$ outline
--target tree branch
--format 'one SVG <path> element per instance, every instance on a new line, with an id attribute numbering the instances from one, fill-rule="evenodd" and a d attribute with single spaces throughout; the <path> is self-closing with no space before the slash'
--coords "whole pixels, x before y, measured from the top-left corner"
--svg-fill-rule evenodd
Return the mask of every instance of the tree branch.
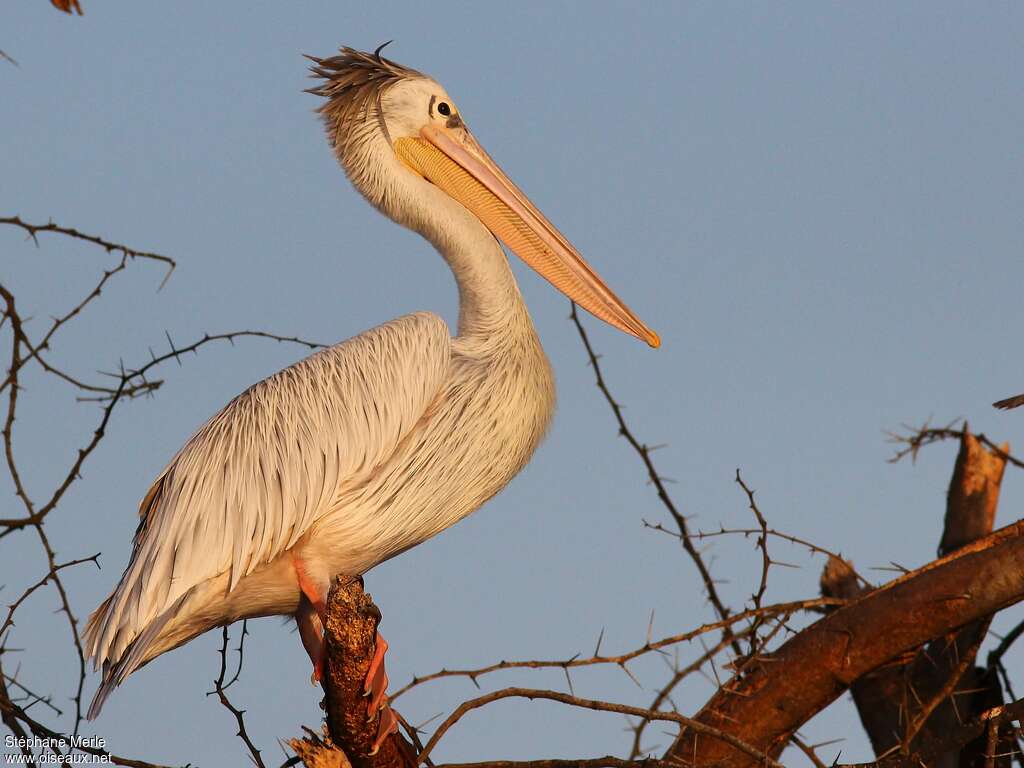
<path id="1" fill-rule="evenodd" d="M 1024 599 L 1024 519 L 902 577 L 821 619 L 733 678 L 704 707 L 695 719 L 728 730 L 749 744 L 775 755 L 797 728 L 841 694 L 855 679 L 926 642 Z M 666 759 L 687 759 L 699 766 L 750 766 L 750 757 L 713 739 L 700 739 L 694 730 L 687 728 L 666 755 Z"/>
<path id="2" fill-rule="evenodd" d="M 576 304 L 571 301 L 571 318 L 577 330 L 595 374 L 596 385 L 610 406 L 619 428 L 619 435 L 624 437 L 642 461 L 650 482 L 656 490 L 658 497 L 678 527 L 680 542 L 697 569 L 703 582 L 709 600 L 720 619 L 727 619 L 731 612 L 719 596 L 714 580 L 701 554 L 693 544 L 686 518 L 676 506 L 651 458 L 652 447 L 639 441 L 632 432 L 624 418 L 622 407 L 615 399 L 606 384 L 599 362 L 600 356 L 596 354 L 578 315 Z M 722 634 L 729 640 L 734 653 L 739 657 L 743 653 L 738 641 L 731 637 L 732 633 L 730 627 L 725 627 Z"/>
<path id="3" fill-rule="evenodd" d="M 877 756 L 888 755 L 895 750 L 904 755 L 921 752 L 931 743 L 941 739 L 955 726 L 1002 701 L 996 674 L 973 666 L 977 651 L 987 632 L 989 616 L 967 625 L 953 636 L 934 641 L 914 653 L 910 659 L 887 665 L 860 678 L 852 686 L 853 698 Z M 944 528 L 939 549 L 940 554 L 946 554 L 991 532 L 1009 448 L 1006 444 L 988 451 L 965 426 L 948 493 Z M 943 757 L 943 763 L 977 765 L 986 743 L 982 740 L 969 744 L 958 744 L 955 751 Z M 826 594 L 850 595 L 849 591 L 833 583 L 826 586 Z M 999 766 L 1005 766 L 1009 761 L 999 760 Z"/>

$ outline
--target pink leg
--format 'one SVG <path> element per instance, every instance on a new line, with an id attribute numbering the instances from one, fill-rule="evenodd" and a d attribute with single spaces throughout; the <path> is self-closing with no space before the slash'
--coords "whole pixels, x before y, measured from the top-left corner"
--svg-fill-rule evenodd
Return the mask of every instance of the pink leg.
<path id="1" fill-rule="evenodd" d="M 326 648 L 324 640 L 324 623 L 326 619 L 325 596 L 321 595 L 313 582 L 309 579 L 299 558 L 293 554 L 293 566 L 296 572 L 298 584 L 302 593 L 299 608 L 295 615 L 301 639 L 313 665 L 311 681 L 314 685 L 322 679 L 326 656 Z"/>
<path id="2" fill-rule="evenodd" d="M 314 684 L 322 678 L 326 658 L 326 645 L 324 639 L 324 628 L 326 620 L 325 598 L 306 573 L 302 561 L 293 554 L 293 562 L 302 596 L 296 616 L 301 638 L 314 666 L 312 678 Z M 384 665 L 384 656 L 389 646 L 378 631 L 374 652 L 364 685 L 364 695 L 370 698 L 368 705 L 368 714 L 371 720 L 379 714 L 378 732 L 370 754 L 376 754 L 389 735 L 398 731 L 398 719 L 388 705 L 387 690 L 388 680 Z"/>
<path id="3" fill-rule="evenodd" d="M 324 639 L 322 622 L 314 607 L 303 594 L 299 608 L 295 615 L 299 633 L 305 649 L 313 665 L 313 672 L 311 678 L 312 684 L 316 685 L 322 678 L 325 660 L 326 650 Z"/>
<path id="4" fill-rule="evenodd" d="M 389 646 L 378 630 L 376 637 L 375 650 L 368 670 L 364 688 L 364 695 L 371 697 L 370 713 L 371 717 L 378 708 L 376 704 L 385 696 L 388 681 L 384 666 L 384 656 Z"/>
<path id="5" fill-rule="evenodd" d="M 370 752 L 370 756 L 377 754 L 379 750 L 389 735 L 398 731 L 398 720 L 393 710 L 386 703 L 381 713 L 377 736 Z"/>
<path id="6" fill-rule="evenodd" d="M 375 650 L 364 685 L 364 695 L 370 698 L 368 705 L 368 715 L 372 719 L 379 714 L 379 721 L 378 732 L 370 754 L 376 754 L 388 736 L 398 731 L 398 720 L 388 704 L 388 698 L 386 694 L 389 681 L 385 670 L 384 657 L 389 645 L 378 631 L 376 638 Z"/>

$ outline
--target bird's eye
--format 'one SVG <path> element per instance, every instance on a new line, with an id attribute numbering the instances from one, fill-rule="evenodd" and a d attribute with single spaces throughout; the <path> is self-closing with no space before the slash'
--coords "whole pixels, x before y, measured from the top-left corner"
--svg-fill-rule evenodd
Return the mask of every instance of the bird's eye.
<path id="1" fill-rule="evenodd" d="M 446 117 L 451 115 L 451 109 L 448 103 L 444 102 L 440 102 L 437 107 L 437 112 L 441 115 Z"/>

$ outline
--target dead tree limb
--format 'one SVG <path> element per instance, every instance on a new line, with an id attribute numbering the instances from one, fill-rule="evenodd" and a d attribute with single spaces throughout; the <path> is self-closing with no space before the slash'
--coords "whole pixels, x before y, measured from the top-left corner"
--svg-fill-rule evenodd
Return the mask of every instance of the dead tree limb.
<path id="1" fill-rule="evenodd" d="M 943 535 L 939 547 L 939 555 L 946 555 L 967 544 L 990 533 L 993 528 L 1001 484 L 1010 447 L 1007 442 L 999 446 L 998 451 L 986 449 L 974 435 L 969 432 L 965 423 L 964 432 L 949 489 Z"/>
<path id="2" fill-rule="evenodd" d="M 79 15 L 83 14 L 80 4 L 77 0 L 51 0 L 51 4 L 56 8 L 69 14 L 77 13 Z"/>
<path id="3" fill-rule="evenodd" d="M 986 743 L 985 733 L 969 744 L 954 744 L 952 750 L 944 753 L 937 748 L 959 725 L 1002 703 L 1002 694 L 995 672 L 974 666 L 977 651 L 987 632 L 990 616 L 971 623 L 953 635 L 933 641 L 906 659 L 899 659 L 861 677 L 851 687 L 853 699 L 876 756 L 932 754 L 940 765 L 982 768 L 985 763 Z M 988 450 L 965 426 L 948 493 L 944 527 L 938 554 L 945 555 L 992 532 L 1009 444 Z M 863 594 L 863 588 L 843 576 L 843 563 L 830 561 L 822 580 L 824 595 L 852 597 Z M 993 762 L 1000 768 L 1010 765 L 1008 755 Z M 1006 741 L 997 752 L 1008 753 L 1015 747 Z"/>
<path id="4" fill-rule="evenodd" d="M 1024 405 L 1024 394 L 1021 394 L 993 403 L 993 406 L 997 408 L 1007 410 L 1019 407 Z"/>
<path id="5" fill-rule="evenodd" d="M 812 716 L 833 701 L 859 677 L 928 642 L 1024 599 L 1024 519 L 901 577 L 825 617 L 785 643 L 775 651 L 756 660 L 719 690 L 699 712 L 697 720 L 729 731 L 747 743 L 777 755 L 792 733 Z M 664 759 L 682 759 L 698 766 L 754 766 L 749 757 L 724 743 L 704 737 L 684 728 Z"/>
<path id="6" fill-rule="evenodd" d="M 990 759 L 986 733 L 959 748 L 944 752 L 931 748 L 961 724 L 1003 703 L 1002 692 L 995 672 L 975 665 L 974 660 L 991 622 L 991 615 L 970 623 L 953 636 L 933 641 L 919 653 L 910 672 L 913 686 L 927 702 L 909 721 L 902 743 L 902 754 L 929 751 L 938 756 L 937 764 L 973 768 L 990 765 L 994 768 L 1009 768 L 1016 741 L 1003 738 L 995 747 Z M 965 426 L 949 489 L 943 533 L 938 554 L 945 555 L 990 533 L 993 527 L 1010 446 L 1005 442 L 996 449 L 987 449 Z M 914 710 L 908 697 L 908 714 Z"/>
<path id="7" fill-rule="evenodd" d="M 1024 700 L 1019 700 L 983 712 L 974 718 L 954 728 L 940 739 L 919 753 L 909 756 L 894 754 L 869 763 L 838 765 L 834 768 L 917 768 L 942 765 L 940 756 L 951 752 L 959 746 L 974 740 L 985 740 L 986 734 L 994 732 L 998 735 L 1013 729 L 1012 721 L 1020 721 L 1024 713 Z M 988 756 L 995 760 L 1006 756 L 998 754 L 998 747 L 995 753 L 990 752 Z"/>

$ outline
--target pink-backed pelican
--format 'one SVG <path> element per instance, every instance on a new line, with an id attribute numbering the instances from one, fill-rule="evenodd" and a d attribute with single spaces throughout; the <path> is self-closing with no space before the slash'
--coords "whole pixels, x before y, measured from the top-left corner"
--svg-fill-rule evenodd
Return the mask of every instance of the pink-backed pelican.
<path id="1" fill-rule="evenodd" d="M 380 56 L 343 48 L 337 56 L 313 60 L 312 72 L 322 80 L 311 92 L 325 98 L 319 109 L 336 157 L 355 188 L 381 213 L 424 236 L 445 258 L 458 284 L 460 305 L 457 336 L 438 315 L 422 312 L 402 317 L 318 352 L 246 390 L 200 428 L 159 475 L 141 501 L 132 555 L 115 591 L 92 613 L 85 633 L 86 651 L 102 671 L 102 682 L 88 713 L 94 719 L 112 690 L 145 663 L 215 627 L 257 616 L 294 615 L 317 678 L 323 662 L 322 624 L 327 592 L 335 575 L 357 575 L 448 528 L 498 493 L 527 463 L 549 425 L 556 397 L 551 371 L 499 240 L 564 294 L 597 317 L 657 348 L 659 338 L 610 290 L 576 250 L 511 181 L 475 140 L 449 94 L 435 80 Z M 377 745 L 396 725 L 387 703 L 381 638 L 367 680 L 370 717 L 380 716 Z"/>

